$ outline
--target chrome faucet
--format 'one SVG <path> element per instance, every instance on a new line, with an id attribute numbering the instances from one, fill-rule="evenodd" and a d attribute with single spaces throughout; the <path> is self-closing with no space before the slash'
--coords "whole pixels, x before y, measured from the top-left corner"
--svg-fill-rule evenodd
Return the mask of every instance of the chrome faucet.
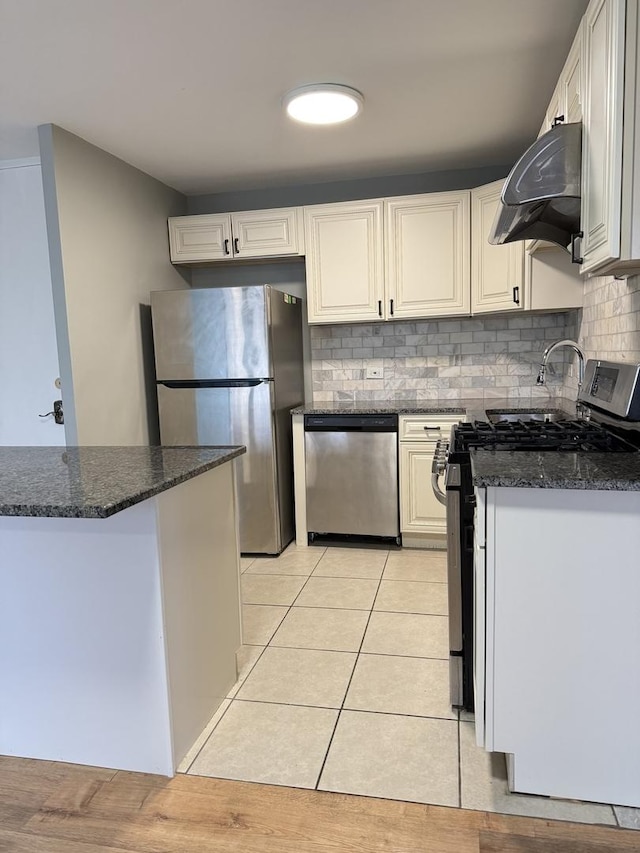
<path id="1" fill-rule="evenodd" d="M 578 357 L 578 398 L 576 402 L 576 412 L 579 417 L 585 415 L 585 408 L 579 400 L 580 393 L 584 379 L 585 365 L 586 356 L 583 350 L 575 341 L 568 339 L 563 339 L 550 344 L 544 351 L 536 382 L 537 385 L 545 385 L 545 380 L 547 363 L 548 359 L 552 352 L 561 347 L 571 347 Z"/>

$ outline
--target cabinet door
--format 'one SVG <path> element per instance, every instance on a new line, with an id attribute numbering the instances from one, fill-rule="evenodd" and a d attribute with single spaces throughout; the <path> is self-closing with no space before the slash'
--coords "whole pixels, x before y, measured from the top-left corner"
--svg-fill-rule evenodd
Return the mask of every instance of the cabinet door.
<path id="1" fill-rule="evenodd" d="M 546 111 L 544 120 L 539 132 L 538 137 L 549 131 L 553 126 L 556 120 L 566 121 L 566 104 L 564 96 L 564 89 L 562 77 L 556 86 Z"/>
<path id="2" fill-rule="evenodd" d="M 216 214 L 173 217 L 168 219 L 170 251 L 170 255 L 172 263 L 194 263 L 228 259 L 232 258 L 231 237 L 231 220 L 229 214 Z"/>
<path id="3" fill-rule="evenodd" d="M 430 442 L 403 442 L 400 446 L 401 533 L 446 534 L 446 509 L 436 498 L 431 487 L 431 473 L 435 444 Z"/>
<path id="4" fill-rule="evenodd" d="M 489 243 L 488 239 L 499 204 L 504 181 L 498 181 L 473 190 L 471 194 L 472 207 L 471 212 L 472 231 L 471 240 L 471 308 L 473 314 L 488 312 L 519 310 L 524 306 L 524 243 L 517 242 L 494 246 Z"/>
<path id="5" fill-rule="evenodd" d="M 312 206 L 304 208 L 306 256 L 307 302 L 309 323 L 348 322 L 381 319 L 383 315 L 383 243 L 382 238 L 383 204 L 381 200 L 375 201 Z"/>
<path id="6" fill-rule="evenodd" d="M 301 214 L 301 208 L 285 208 L 280 209 L 240 212 L 231 214 L 233 238 L 233 253 L 235 257 L 244 258 L 295 255 L 304 254 Z"/>
<path id="7" fill-rule="evenodd" d="M 387 318 L 413 318 L 470 314 L 470 193 L 465 191 L 402 197 L 385 201 L 385 238 L 387 257 Z"/>
<path id="8" fill-rule="evenodd" d="M 624 0 L 592 0 L 584 17 L 583 63 L 584 67 L 582 180 L 581 253 L 584 261 L 580 272 L 591 272 L 620 255 L 620 231 L 624 62 Z"/>
<path id="9" fill-rule="evenodd" d="M 576 35 L 562 73 L 560 83 L 563 89 L 563 97 L 566 123 L 581 122 L 583 117 L 582 108 L 582 52 L 583 28 L 582 23 Z"/>

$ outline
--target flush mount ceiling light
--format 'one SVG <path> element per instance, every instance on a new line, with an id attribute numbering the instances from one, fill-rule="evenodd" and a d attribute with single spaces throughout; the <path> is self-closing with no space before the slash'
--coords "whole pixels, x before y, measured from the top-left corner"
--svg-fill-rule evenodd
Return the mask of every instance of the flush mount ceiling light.
<path id="1" fill-rule="evenodd" d="M 361 111 L 364 100 L 362 94 L 356 90 L 346 86 L 334 84 L 313 84 L 294 89 L 285 95 L 283 102 L 288 115 L 299 122 L 322 125 L 340 123 L 355 117 Z"/>

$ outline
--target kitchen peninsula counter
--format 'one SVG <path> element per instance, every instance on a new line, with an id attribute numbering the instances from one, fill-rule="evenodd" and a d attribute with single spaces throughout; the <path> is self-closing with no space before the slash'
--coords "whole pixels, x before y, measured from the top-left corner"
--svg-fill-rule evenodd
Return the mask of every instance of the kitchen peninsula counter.
<path id="1" fill-rule="evenodd" d="M 55 760 L 171 776 L 236 680 L 236 652 L 241 643 L 235 459 L 246 450 L 239 447 L 154 447 L 0 448 L 0 537 L 4 546 L 0 568 L 0 680 L 4 687 L 0 708 L 0 754 Z"/>
<path id="2" fill-rule="evenodd" d="M 11 516 L 85 518 L 106 518 L 235 458 L 245 452 L 244 447 L 109 447 L 0 447 L 0 516 Z"/>

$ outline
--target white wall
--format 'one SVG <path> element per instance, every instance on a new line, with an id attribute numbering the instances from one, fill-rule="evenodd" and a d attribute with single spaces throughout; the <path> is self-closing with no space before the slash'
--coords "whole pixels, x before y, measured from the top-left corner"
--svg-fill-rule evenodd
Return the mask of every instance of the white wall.
<path id="1" fill-rule="evenodd" d="M 51 411 L 54 399 L 59 399 L 61 394 L 54 384 L 59 372 L 40 165 L 38 161 L 2 161 L 0 167 L 0 445 L 65 445 L 65 427 L 55 424 L 53 417 L 41 419 L 38 414 Z"/>
<path id="2" fill-rule="evenodd" d="M 144 445 L 155 439 L 153 385 L 150 368 L 148 307 L 150 291 L 188 287 L 188 281 L 169 261 L 166 217 L 186 213 L 186 197 L 106 152 L 51 124 L 39 128 L 59 356 L 65 394 L 68 444 L 93 445 Z"/>

